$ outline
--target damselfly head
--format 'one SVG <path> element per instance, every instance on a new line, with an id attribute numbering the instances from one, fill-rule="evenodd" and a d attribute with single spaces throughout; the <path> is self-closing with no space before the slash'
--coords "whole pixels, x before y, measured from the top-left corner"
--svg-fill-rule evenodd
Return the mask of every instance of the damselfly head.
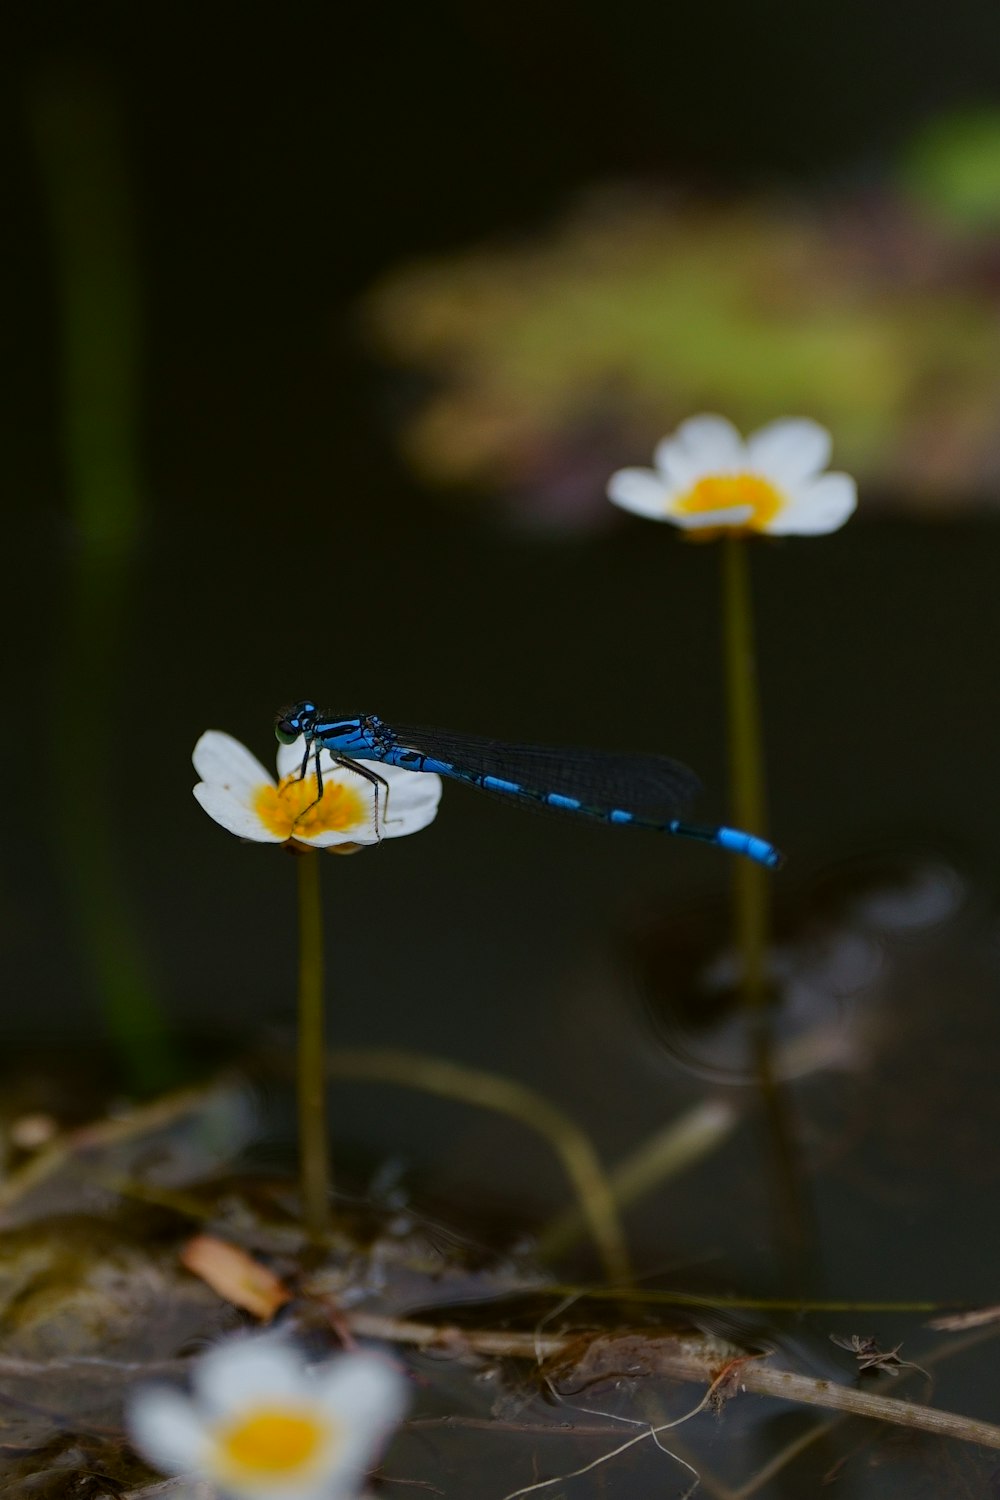
<path id="1" fill-rule="evenodd" d="M 276 737 L 281 744 L 290 745 L 302 735 L 309 735 L 314 728 L 318 712 L 316 705 L 307 700 L 298 703 L 291 707 L 280 711 L 276 717 L 275 728 Z"/>

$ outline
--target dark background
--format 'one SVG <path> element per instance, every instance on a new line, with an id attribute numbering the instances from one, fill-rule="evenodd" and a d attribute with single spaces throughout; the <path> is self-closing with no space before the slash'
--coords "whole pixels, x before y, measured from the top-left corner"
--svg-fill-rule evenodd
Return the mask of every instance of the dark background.
<path id="1" fill-rule="evenodd" d="M 1000 13 L 994 3 L 618 5 L 557 1 L 544 5 L 20 7 L 3 19 L 0 155 L 5 183 L 0 279 L 4 787 L 0 914 L 5 1077 L 65 1056 L 80 1079 L 107 1062 L 99 992 L 75 915 L 91 854 L 67 808 L 67 792 L 106 826 L 122 908 L 147 955 L 155 990 L 189 1067 L 292 1036 L 295 994 L 295 868 L 272 848 L 242 848 L 194 804 L 190 752 L 204 728 L 228 729 L 271 765 L 274 710 L 292 700 L 519 739 L 665 750 L 699 769 L 706 821 L 728 815 L 717 553 L 623 515 L 599 533 L 540 537 L 469 496 L 441 496 L 406 473 L 394 442 L 406 384 L 366 347 L 358 302 L 386 270 L 414 258 L 546 229 L 581 190 L 610 179 L 654 181 L 712 195 L 817 196 L 874 181 L 919 126 L 942 111 L 1000 101 Z M 774 886 L 781 912 L 807 901 L 811 882 L 859 858 L 915 846 L 954 861 L 977 896 L 965 925 L 933 953 L 914 948 L 874 996 L 894 1017 L 880 1071 L 818 1084 L 805 1133 L 831 1177 L 813 1182 L 821 1255 L 811 1287 L 838 1296 L 995 1298 L 996 869 L 1000 538 L 993 523 L 871 519 L 863 488 L 858 518 L 830 538 L 754 545 L 753 566 L 773 836 L 790 857 Z M 682 939 L 728 892 L 732 864 L 712 849 L 531 816 L 448 785 L 437 822 L 421 836 L 323 864 L 331 1041 L 421 1048 L 524 1079 L 585 1122 L 610 1162 L 703 1092 L 653 1039 L 635 967 L 637 927 Z M 42 92 L 101 92 L 117 112 L 136 240 L 142 327 L 139 388 L 141 519 L 118 630 L 104 651 L 73 666 L 74 596 L 83 551 L 64 466 L 57 267 L 32 118 Z M 416 1200 L 476 1223 L 541 1223 L 568 1195 L 544 1148 L 514 1125 L 419 1095 L 348 1085 L 333 1092 L 337 1149 L 370 1170 L 392 1156 L 417 1183 Z M 702 1266 L 724 1286 L 770 1287 L 776 1270 L 760 1138 L 741 1132 L 721 1161 L 725 1188 L 673 1186 L 629 1222 L 639 1265 Z M 989 1413 L 987 1379 L 941 1388 L 941 1405 Z M 281 1139 L 261 1146 L 292 1160 L 287 1089 Z M 837 1177 L 841 1136 L 866 1142 Z M 819 1369 L 830 1352 L 821 1319 L 810 1331 Z"/>
<path id="2" fill-rule="evenodd" d="M 848 4 L 818 10 L 788 1 L 756 6 L 245 6 L 38 7 L 7 18 L 1 147 L 7 180 L 3 280 L 7 386 L 3 404 L 7 858 L 1 874 L 9 1041 L 100 1036 L 93 986 L 78 956 L 59 870 L 67 852 L 50 794 L 53 760 L 73 779 L 80 725 L 62 720 L 54 692 L 77 542 L 68 514 L 59 433 L 58 325 L 50 233 L 29 119 L 36 92 L 50 80 L 103 87 L 120 114 L 138 243 L 143 331 L 140 398 L 144 515 L 125 631 L 115 647 L 115 694 L 98 729 L 122 881 L 177 1027 L 246 1039 L 264 1020 L 291 1016 L 295 954 L 293 868 L 270 849 L 242 849 L 207 820 L 190 797 L 189 751 L 204 727 L 228 728 L 270 763 L 274 709 L 307 693 L 326 707 L 522 738 L 663 749 L 695 764 L 708 785 L 702 815 L 725 816 L 725 740 L 719 643 L 718 557 L 625 517 L 599 536 L 538 539 L 415 484 L 392 444 L 399 382 L 365 350 L 356 301 L 386 269 L 409 258 L 545 227 L 580 188 L 609 177 L 666 180 L 721 194 L 755 187 L 795 195 L 866 180 L 935 111 L 993 99 L 1000 93 L 1000 17 L 990 4 Z M 754 562 L 774 838 L 791 854 L 783 890 L 872 841 L 920 832 L 960 844 L 987 866 L 997 841 L 995 672 L 998 546 L 993 527 L 870 522 L 861 515 L 833 538 L 757 547 Z M 335 1035 L 424 1046 L 551 1077 L 566 1021 L 549 1002 L 568 972 L 609 958 L 631 916 L 725 891 L 729 864 L 712 851 L 534 819 L 450 786 L 431 832 L 325 868 Z"/>

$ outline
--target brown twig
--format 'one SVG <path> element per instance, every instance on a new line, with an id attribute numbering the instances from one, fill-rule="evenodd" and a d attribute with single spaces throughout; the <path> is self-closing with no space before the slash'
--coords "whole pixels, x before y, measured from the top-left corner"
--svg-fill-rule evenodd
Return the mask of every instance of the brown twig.
<path id="1" fill-rule="evenodd" d="M 624 1330 L 583 1339 L 578 1335 L 561 1336 L 502 1330 L 475 1330 L 392 1318 L 358 1311 L 345 1315 L 355 1336 L 436 1349 L 459 1356 L 497 1356 L 557 1363 L 572 1357 L 574 1374 L 590 1381 L 604 1374 L 664 1377 L 712 1386 L 728 1364 L 737 1365 L 727 1383 L 732 1388 L 876 1420 L 1000 1450 L 1000 1426 L 934 1408 L 777 1368 L 766 1355 L 748 1359 L 743 1351 L 707 1336 L 664 1333 L 651 1329 Z"/>

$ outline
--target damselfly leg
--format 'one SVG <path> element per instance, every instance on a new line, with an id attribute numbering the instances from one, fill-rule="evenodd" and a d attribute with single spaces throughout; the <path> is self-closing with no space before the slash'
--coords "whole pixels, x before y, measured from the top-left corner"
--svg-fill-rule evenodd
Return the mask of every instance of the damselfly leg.
<path id="1" fill-rule="evenodd" d="M 330 750 L 326 750 L 334 764 L 343 768 L 367 781 L 374 789 L 374 800 L 373 819 L 376 838 L 381 842 L 381 822 L 388 822 L 389 794 L 389 782 L 369 767 L 349 757 L 340 756 Z M 324 790 L 321 758 L 324 748 L 317 739 L 314 743 L 307 741 L 304 757 L 297 779 L 304 780 L 307 773 L 310 756 L 314 756 L 317 795 L 299 815 L 300 819 L 322 800 Z M 383 819 L 379 817 L 379 787 L 385 791 L 385 805 Z"/>

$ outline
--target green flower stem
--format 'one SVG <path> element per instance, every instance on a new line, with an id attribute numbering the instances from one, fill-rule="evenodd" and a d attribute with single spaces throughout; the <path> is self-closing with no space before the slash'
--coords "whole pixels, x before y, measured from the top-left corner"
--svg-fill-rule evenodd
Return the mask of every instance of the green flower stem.
<path id="1" fill-rule="evenodd" d="M 766 819 L 761 717 L 754 646 L 749 574 L 745 539 L 727 536 L 724 543 L 724 602 L 727 692 L 731 757 L 730 768 L 732 813 L 736 826 L 764 836 Z M 759 1009 L 767 1002 L 766 959 L 770 913 L 769 873 L 749 859 L 736 859 L 734 894 L 736 938 L 743 962 L 743 992 L 748 1008 Z"/>
<path id="2" fill-rule="evenodd" d="M 787 1101 L 776 1072 L 770 1014 L 767 963 L 771 910 L 770 871 L 745 858 L 734 861 L 734 901 L 735 939 L 741 958 L 741 987 L 753 1052 L 753 1061 L 770 1137 L 783 1241 L 799 1267 L 808 1241 L 807 1218 Z M 726 536 L 723 546 L 723 580 L 726 675 L 730 744 L 730 784 L 733 818 L 737 826 L 763 836 L 767 833 L 762 723 L 757 677 L 747 543 L 739 536 Z"/>
<path id="3" fill-rule="evenodd" d="M 49 220 L 57 304 L 62 453 L 76 541 L 67 575 L 52 591 L 63 602 L 51 708 L 52 721 L 73 726 L 73 766 L 68 769 L 65 745 L 56 738 L 47 790 L 60 857 L 82 943 L 95 981 L 109 1034 L 121 1060 L 130 1088 L 161 1089 L 177 1071 L 149 962 L 134 919 L 114 833 L 120 821 L 121 789 L 110 789 L 107 727 L 120 721 L 120 677 L 143 492 L 137 453 L 137 408 L 140 331 L 138 279 L 129 190 L 119 121 L 105 88 L 84 72 L 52 70 L 39 79 L 29 99 L 30 115 Z"/>
<path id="4" fill-rule="evenodd" d="M 326 1075 L 324 990 L 324 961 L 318 854 L 306 851 L 297 857 L 299 906 L 298 1064 L 298 1098 L 300 1173 L 303 1218 L 308 1235 L 320 1241 L 328 1229 L 331 1183 L 326 1112 Z"/>

